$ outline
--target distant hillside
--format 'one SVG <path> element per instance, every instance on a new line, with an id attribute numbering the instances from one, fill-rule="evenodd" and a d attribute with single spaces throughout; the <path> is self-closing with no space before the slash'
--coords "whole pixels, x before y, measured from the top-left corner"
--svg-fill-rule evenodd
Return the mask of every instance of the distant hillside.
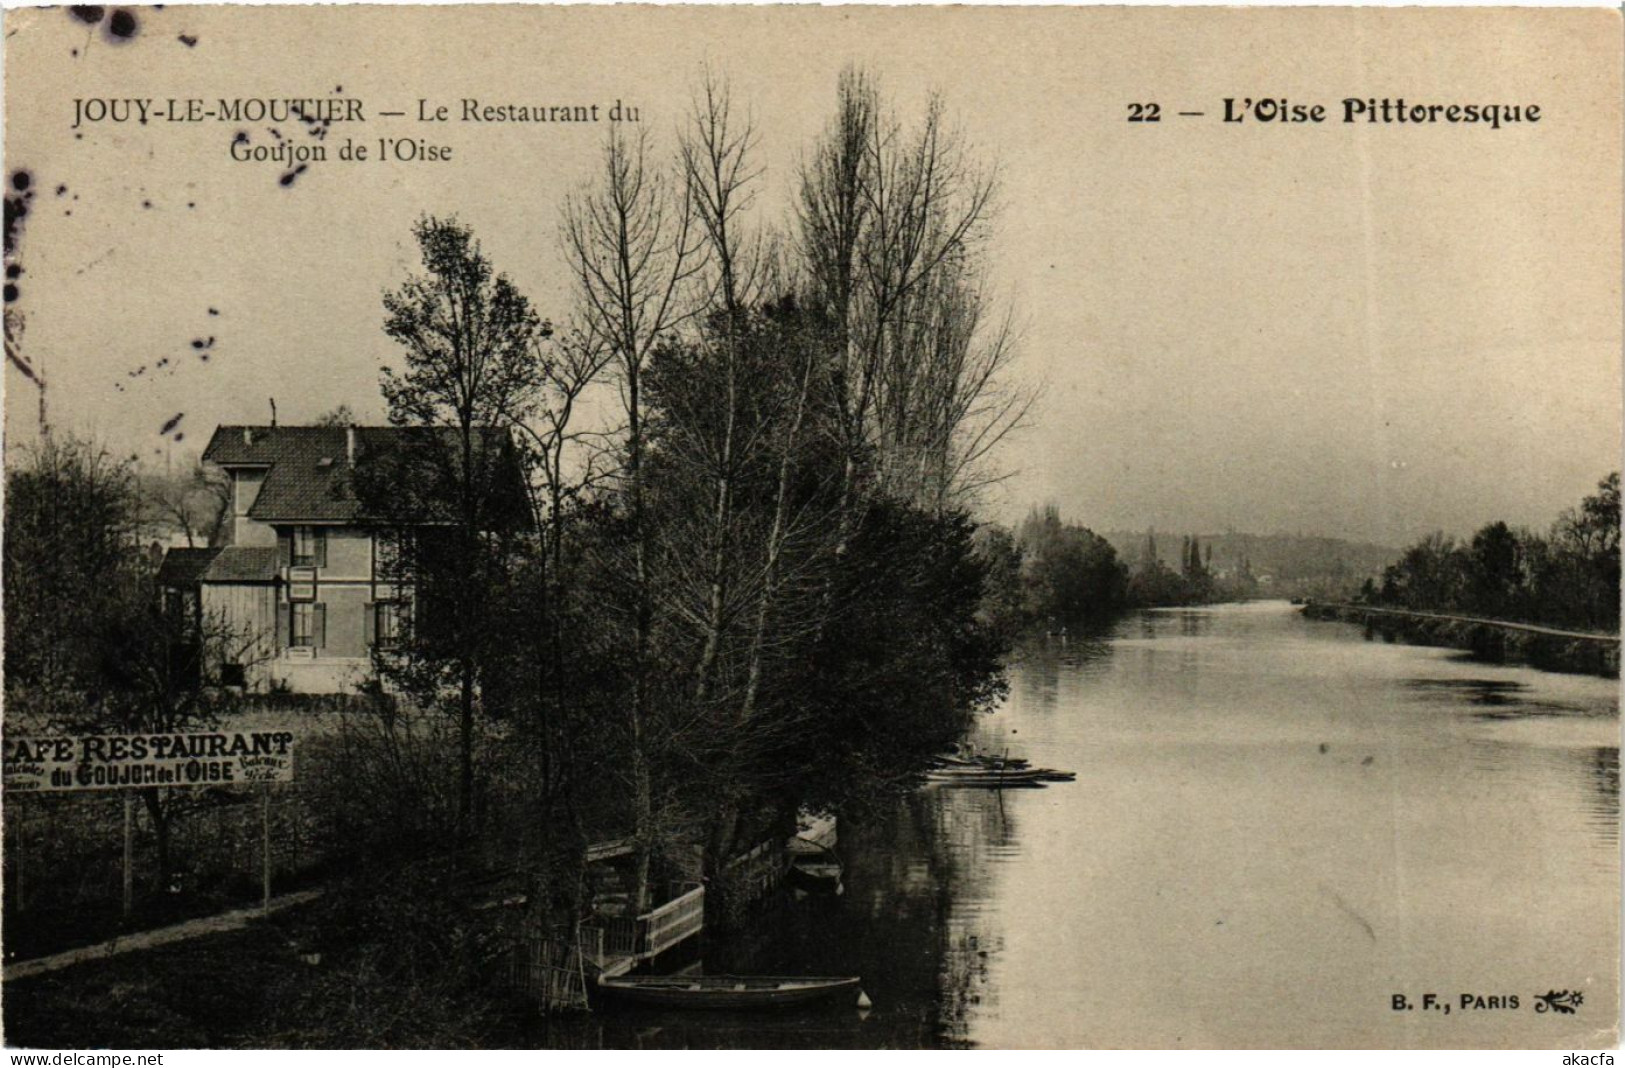
<path id="1" fill-rule="evenodd" d="M 1211 546 L 1211 570 L 1219 576 L 1237 573 L 1245 564 L 1262 584 L 1355 583 L 1375 575 L 1402 555 L 1399 549 L 1335 538 L 1279 534 L 1264 535 L 1239 533 L 1197 534 L 1204 556 Z M 1139 567 L 1145 556 L 1147 531 L 1111 531 L 1103 534 L 1131 569 Z M 1156 555 L 1168 567 L 1178 572 L 1184 531 L 1155 532 Z"/>

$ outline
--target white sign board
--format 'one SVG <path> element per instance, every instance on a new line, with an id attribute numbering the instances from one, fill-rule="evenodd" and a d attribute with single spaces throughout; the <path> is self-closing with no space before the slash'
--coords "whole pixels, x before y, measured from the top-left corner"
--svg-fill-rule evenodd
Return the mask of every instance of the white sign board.
<path id="1" fill-rule="evenodd" d="M 171 787 L 254 784 L 293 780 L 294 733 L 287 731 L 226 731 L 197 733 L 3 738 L 3 778 L 6 791 L 25 792 L 85 791 L 154 786 Z"/>

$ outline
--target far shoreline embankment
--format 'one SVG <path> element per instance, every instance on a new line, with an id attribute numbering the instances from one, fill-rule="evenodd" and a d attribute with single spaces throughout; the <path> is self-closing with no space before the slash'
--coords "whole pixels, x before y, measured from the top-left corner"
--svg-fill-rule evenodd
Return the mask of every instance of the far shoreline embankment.
<path id="1" fill-rule="evenodd" d="M 1471 652 L 1476 657 L 1492 662 L 1519 662 L 1543 670 L 1619 678 L 1620 635 L 1565 630 L 1524 623 L 1449 614 L 1344 603 L 1309 603 L 1301 610 L 1307 619 L 1356 623 L 1389 640 L 1401 640 L 1411 644 L 1448 647 Z"/>

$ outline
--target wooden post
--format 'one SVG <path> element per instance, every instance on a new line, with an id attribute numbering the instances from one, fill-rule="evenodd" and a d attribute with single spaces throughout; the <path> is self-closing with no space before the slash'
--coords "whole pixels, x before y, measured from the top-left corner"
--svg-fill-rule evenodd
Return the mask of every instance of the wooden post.
<path id="1" fill-rule="evenodd" d="M 123 793 L 124 815 L 122 906 L 123 916 L 126 921 L 130 919 L 133 909 L 133 837 L 134 793 L 126 789 Z"/>
<path id="2" fill-rule="evenodd" d="M 267 783 L 262 790 L 262 912 L 268 914 L 270 909 L 271 889 L 270 819 L 270 788 Z"/>
<path id="3" fill-rule="evenodd" d="M 24 874 L 24 859 L 26 852 L 26 821 L 19 815 L 16 821 L 17 831 L 13 840 L 13 852 L 11 863 L 15 870 L 14 892 L 16 901 L 16 908 L 19 913 L 26 909 Z"/>

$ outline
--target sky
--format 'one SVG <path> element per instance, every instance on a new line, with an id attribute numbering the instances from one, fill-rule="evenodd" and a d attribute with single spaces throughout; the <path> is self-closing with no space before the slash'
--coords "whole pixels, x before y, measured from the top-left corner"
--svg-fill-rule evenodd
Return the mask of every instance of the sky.
<path id="1" fill-rule="evenodd" d="M 758 128 L 760 222 L 783 220 L 800 158 L 831 114 L 838 72 L 850 62 L 870 69 L 906 119 L 938 90 L 979 155 L 999 168 L 999 209 L 990 244 L 992 290 L 1021 328 L 1019 378 L 1040 392 L 1031 420 L 1000 457 L 1013 476 L 983 507 L 1006 521 L 1045 501 L 1096 530 L 1305 532 L 1399 545 L 1436 529 L 1463 535 L 1493 518 L 1542 528 L 1620 464 L 1620 16 L 1610 11 L 955 9 L 241 9 L 137 8 L 133 35 L 121 37 L 60 10 L 6 11 L 6 175 L 26 170 L 33 195 L 14 250 L 23 354 L 44 370 L 52 423 L 160 464 L 200 447 L 217 424 L 253 422 L 305 422 L 342 402 L 366 422 L 382 420 L 378 368 L 398 358 L 382 327 L 381 294 L 416 268 L 410 225 L 423 213 L 457 214 L 546 317 L 566 319 L 571 301 L 556 236 L 560 201 L 592 171 L 607 125 L 417 123 L 417 104 L 499 103 L 633 105 L 657 148 L 667 150 L 706 65 L 726 77 Z M 335 96 L 362 100 L 368 122 L 333 126 L 324 147 L 402 137 L 453 147 L 449 162 L 315 164 L 284 186 L 285 166 L 231 160 L 234 136 L 274 147 L 273 122 L 74 123 L 77 99 Z M 1542 121 L 1503 127 L 1340 124 L 1341 99 L 1400 95 L 1417 103 L 1537 103 Z M 1223 123 L 1222 100 L 1262 96 L 1328 107 L 1326 124 Z M 8 456 L 38 436 L 35 386 L 9 365 L 4 380 Z M 1159 102 L 1161 123 L 1127 123 L 1129 102 Z M 282 139 L 312 143 L 284 123 Z"/>

